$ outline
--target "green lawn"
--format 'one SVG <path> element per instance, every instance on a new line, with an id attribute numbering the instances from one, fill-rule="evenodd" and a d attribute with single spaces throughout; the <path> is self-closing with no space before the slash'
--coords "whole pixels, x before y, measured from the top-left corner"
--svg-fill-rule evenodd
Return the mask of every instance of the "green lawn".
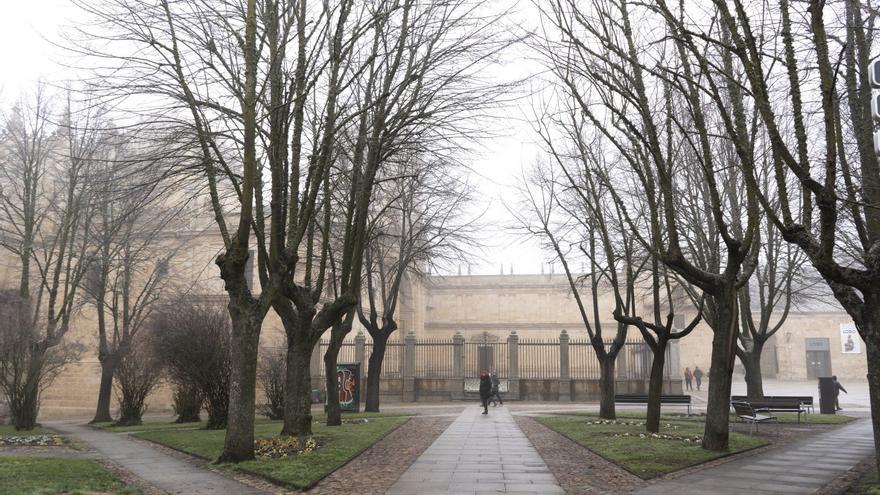
<path id="1" fill-rule="evenodd" d="M 836 425 L 849 423 L 857 418 L 840 414 L 801 414 L 800 419 L 802 424 L 821 424 Z M 661 414 L 661 421 L 692 422 L 703 423 L 703 416 L 695 415 L 688 416 L 682 413 Z M 769 413 L 778 418 L 781 423 L 797 423 L 797 413 Z M 645 420 L 645 412 L 628 411 L 618 412 L 617 417 L 621 419 L 627 418 Z M 561 413 L 570 416 L 595 417 L 596 413 L 586 412 Z M 733 415 L 731 415 L 731 421 L 733 421 Z"/>
<path id="2" fill-rule="evenodd" d="M 373 414 L 345 414 L 342 420 L 368 418 L 368 423 L 345 424 L 337 427 L 326 427 L 322 421 L 313 424 L 314 436 L 321 447 L 311 452 L 278 459 L 264 458 L 232 465 L 224 465 L 229 469 L 236 469 L 264 476 L 300 489 L 305 488 L 327 475 L 408 420 L 410 416 Z M 222 452 L 225 430 L 183 429 L 168 429 L 166 424 L 159 423 L 162 427 L 151 428 L 152 424 L 144 425 L 148 431 L 133 434 L 138 437 L 166 445 L 209 460 L 215 460 Z M 281 427 L 281 421 L 256 421 L 255 433 L 256 439 L 277 437 Z M 179 428 L 192 428 L 193 425 L 178 425 Z"/>
<path id="3" fill-rule="evenodd" d="M 0 493 L 7 495 L 91 494 L 98 493 L 134 495 L 141 491 L 126 486 L 114 478 L 108 471 L 92 460 L 37 457 L 1 457 L 0 462 Z"/>
<path id="4" fill-rule="evenodd" d="M 707 451 L 701 448 L 699 439 L 703 433 L 703 423 L 696 416 L 688 419 L 665 417 L 661 423 L 660 435 L 674 438 L 654 438 L 644 433 L 644 415 L 619 414 L 618 422 L 611 424 L 590 424 L 600 421 L 596 416 L 564 415 L 536 417 L 537 421 L 645 479 L 674 471 L 732 453 L 766 445 L 767 441 L 761 438 L 731 432 L 729 452 L 720 453 Z"/>
<path id="5" fill-rule="evenodd" d="M 875 469 L 872 473 L 865 477 L 857 488 L 854 493 L 862 495 L 880 495 L 880 478 L 878 478 L 878 473 Z"/>

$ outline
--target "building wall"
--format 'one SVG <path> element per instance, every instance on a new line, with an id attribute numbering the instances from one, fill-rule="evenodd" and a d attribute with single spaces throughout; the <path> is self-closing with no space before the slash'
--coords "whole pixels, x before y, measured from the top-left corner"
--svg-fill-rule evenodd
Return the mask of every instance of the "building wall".
<path id="1" fill-rule="evenodd" d="M 564 328 L 573 340 L 583 340 L 588 337 L 564 275 L 550 275 L 436 276 L 407 281 L 400 303 L 398 339 L 411 330 L 418 338 L 447 338 L 460 331 L 467 342 L 488 337 L 492 340 L 505 341 L 512 330 L 522 339 L 557 339 Z M 846 381 L 864 380 L 867 368 L 863 342 L 859 354 L 842 353 L 839 325 L 852 322 L 844 312 L 793 313 L 764 352 L 774 354 L 778 367 L 777 378 L 784 380 L 806 380 L 807 374 L 805 342 L 807 338 L 828 338 L 831 371 Z M 43 417 L 86 416 L 93 413 L 98 389 L 99 377 L 93 316 L 86 310 L 76 321 L 68 338 L 81 342 L 86 350 L 81 361 L 68 367 L 43 396 L 42 413 Z M 222 285 L 216 280 L 216 268 L 209 262 L 217 253 L 217 246 L 208 242 L 197 242 L 187 249 L 185 259 L 178 262 L 177 269 L 192 279 L 204 276 L 222 301 Z M 680 368 L 698 366 L 709 372 L 712 332 L 704 322 L 679 344 Z M 261 341 L 263 346 L 281 348 L 286 344 L 278 316 L 270 311 L 264 325 Z M 609 316 L 602 324 L 605 338 L 612 338 L 617 326 L 610 316 L 614 302 L 610 292 L 600 296 L 600 312 Z M 149 411 L 170 411 L 170 389 L 163 386 L 148 400 Z M 591 313 L 589 291 L 581 293 Z M 629 339 L 639 339 L 638 333 L 631 329 Z M 361 328 L 357 325 L 349 338 L 354 337 Z M 685 321 L 694 315 L 685 314 Z"/>

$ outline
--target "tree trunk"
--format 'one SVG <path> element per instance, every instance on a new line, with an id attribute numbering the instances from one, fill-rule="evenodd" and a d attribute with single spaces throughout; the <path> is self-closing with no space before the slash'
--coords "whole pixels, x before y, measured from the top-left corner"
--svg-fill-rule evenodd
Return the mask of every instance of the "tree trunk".
<path id="1" fill-rule="evenodd" d="M 665 361 L 665 356 L 667 345 L 667 340 L 657 339 L 657 348 L 654 350 L 648 392 L 648 400 L 646 420 L 646 431 L 650 433 L 659 433 L 661 409 L 661 398 L 663 386 Z"/>
<path id="2" fill-rule="evenodd" d="M 865 317 L 863 322 L 868 366 L 868 372 L 867 377 L 869 389 L 875 446 L 875 458 L 878 470 L 880 470 L 880 295 L 865 296 Z"/>
<path id="3" fill-rule="evenodd" d="M 368 362 L 368 369 L 366 393 L 365 408 L 365 412 L 380 412 L 380 378 L 382 370 L 382 366 L 387 345 L 388 335 L 383 333 L 382 336 L 373 336 L 373 349 Z"/>
<path id="4" fill-rule="evenodd" d="M 331 337 L 330 342 L 323 358 L 325 369 L 325 385 L 327 401 L 326 410 L 326 422 L 327 426 L 337 426 L 341 425 L 341 413 L 339 397 L 339 385 L 337 373 L 337 369 L 338 353 L 341 347 L 344 335 L 340 336 L 337 330 L 336 325 L 331 332 Z"/>
<path id="5" fill-rule="evenodd" d="M 240 462 L 254 459 L 254 428 L 257 363 L 259 339 L 263 315 L 254 308 L 249 308 L 230 299 L 228 307 L 232 322 L 232 334 L 230 343 L 231 365 L 229 387 L 229 404 L 224 449 L 217 462 Z"/>
<path id="6" fill-rule="evenodd" d="M 33 430 L 37 425 L 37 421 L 39 405 L 40 382 L 45 353 L 44 349 L 33 349 L 31 358 L 28 369 L 25 375 L 25 382 L 21 389 L 21 393 L 18 400 L 10 404 L 10 414 L 16 431 L 26 431 Z"/>
<path id="7" fill-rule="evenodd" d="M 603 419 L 616 419 L 615 404 L 615 391 L 616 379 L 615 372 L 616 356 L 613 357 L 609 355 L 600 361 L 600 404 L 599 417 Z"/>
<path id="8" fill-rule="evenodd" d="M 287 363 L 287 368 L 285 388 L 285 415 L 281 434 L 292 436 L 307 436 L 312 434 L 311 393 L 311 378 L 310 367 L 311 355 L 314 345 L 303 330 L 288 332 Z"/>
<path id="9" fill-rule="evenodd" d="M 113 379 L 118 361 L 113 357 L 108 357 L 100 361 L 101 367 L 101 381 L 100 381 L 98 398 L 95 415 L 90 424 L 109 422 L 113 420 L 110 409 Z"/>
<path id="10" fill-rule="evenodd" d="M 761 356 L 763 348 L 763 344 L 759 344 L 755 342 L 752 350 L 744 352 L 744 358 L 742 361 L 745 372 L 745 379 L 747 387 L 747 397 L 751 399 L 763 398 L 763 384 L 761 366 Z"/>
<path id="11" fill-rule="evenodd" d="M 714 451 L 724 451 L 728 449 L 730 402 L 732 377 L 737 335 L 737 302 L 735 289 L 731 288 L 725 294 L 716 298 L 716 308 L 713 328 L 714 334 L 712 346 L 711 367 L 709 371 L 708 400 L 704 433 L 702 444 L 704 449 Z"/>

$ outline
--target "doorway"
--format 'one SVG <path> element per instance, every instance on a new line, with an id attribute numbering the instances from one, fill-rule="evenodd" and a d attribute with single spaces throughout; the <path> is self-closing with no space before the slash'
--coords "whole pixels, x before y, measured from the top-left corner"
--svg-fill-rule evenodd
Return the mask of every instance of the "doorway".
<path id="1" fill-rule="evenodd" d="M 832 376 L 829 338 L 806 338 L 806 355 L 807 378 L 811 380 L 821 377 Z"/>

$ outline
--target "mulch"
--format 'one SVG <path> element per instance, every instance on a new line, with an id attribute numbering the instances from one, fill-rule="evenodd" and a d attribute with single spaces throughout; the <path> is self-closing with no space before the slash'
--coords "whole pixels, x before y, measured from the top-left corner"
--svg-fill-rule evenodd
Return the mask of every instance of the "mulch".
<path id="1" fill-rule="evenodd" d="M 626 493 L 644 485 L 645 481 L 629 472 L 527 416 L 514 416 L 517 424 L 537 450 L 566 493 L 570 495 L 603 494 L 617 494 Z"/>
<path id="2" fill-rule="evenodd" d="M 385 493 L 394 483 L 452 422 L 456 417 L 420 417 L 416 416 L 395 430 L 345 465 L 322 480 L 313 488 L 305 493 L 319 495 L 380 495 Z"/>
<path id="3" fill-rule="evenodd" d="M 864 478 L 870 474 L 876 465 L 876 458 L 871 456 L 836 478 L 830 483 L 820 490 L 814 493 L 817 495 L 854 495 L 859 493 L 858 488 Z"/>

